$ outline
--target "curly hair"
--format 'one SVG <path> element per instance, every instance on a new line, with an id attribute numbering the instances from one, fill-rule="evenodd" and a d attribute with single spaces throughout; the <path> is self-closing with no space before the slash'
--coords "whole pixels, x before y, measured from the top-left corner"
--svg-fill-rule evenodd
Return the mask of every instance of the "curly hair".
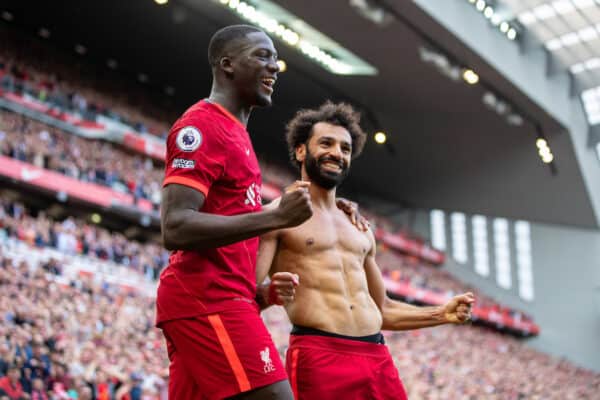
<path id="1" fill-rule="evenodd" d="M 320 122 L 324 122 L 343 127 L 349 131 L 352 141 L 352 159 L 360 155 L 364 147 L 366 140 L 366 134 L 360 126 L 360 113 L 347 103 L 334 103 L 328 100 L 317 109 L 303 109 L 297 112 L 292 120 L 290 120 L 286 127 L 286 138 L 291 162 L 299 168 L 301 164 L 296 158 L 295 152 L 297 147 L 302 144 L 307 144 L 313 132 L 314 125 Z"/>

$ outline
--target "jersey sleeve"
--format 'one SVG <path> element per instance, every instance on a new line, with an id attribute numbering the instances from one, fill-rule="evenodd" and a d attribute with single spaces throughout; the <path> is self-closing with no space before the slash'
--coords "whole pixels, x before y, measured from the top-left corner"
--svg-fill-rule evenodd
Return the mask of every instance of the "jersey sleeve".
<path id="1" fill-rule="evenodd" d="M 167 141 L 167 149 L 165 171 L 165 176 L 162 187 L 172 184 L 178 184 L 190 187 L 203 193 L 206 198 L 213 184 L 224 172 L 226 151 L 221 132 L 211 120 L 202 118 L 185 118 L 176 122 L 169 133 Z"/>

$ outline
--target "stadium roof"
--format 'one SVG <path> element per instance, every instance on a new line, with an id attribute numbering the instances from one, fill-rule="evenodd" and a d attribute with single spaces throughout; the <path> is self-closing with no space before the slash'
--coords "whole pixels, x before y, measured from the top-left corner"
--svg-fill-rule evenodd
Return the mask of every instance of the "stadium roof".
<path id="1" fill-rule="evenodd" d="M 502 0 L 500 4 L 505 4 L 524 27 L 536 37 L 545 48 L 555 56 L 562 66 L 569 69 L 574 76 L 578 84 L 578 91 L 582 92 L 582 100 L 585 106 L 589 123 L 595 125 L 600 123 L 600 8 L 598 2 L 594 0 L 557 0 L 553 1 L 527 0 Z"/>
<path id="2" fill-rule="evenodd" d="M 327 98 L 350 101 L 364 112 L 365 126 L 371 134 L 380 129 L 388 133 L 387 143 L 382 146 L 370 140 L 363 155 L 355 163 L 344 190 L 387 199 L 401 207 L 439 208 L 596 228 L 597 221 L 569 135 L 555 118 L 527 97 L 496 70 L 412 2 L 387 2 L 381 24 L 354 0 L 304 1 L 280 0 L 278 4 L 377 69 L 376 76 L 350 76 L 333 74 L 280 41 L 275 41 L 281 56 L 288 63 L 288 69 L 278 82 L 273 109 L 256 111 L 249 126 L 259 154 L 272 161 L 286 162 L 287 156 L 283 138 L 283 126 L 298 108 L 318 105 Z M 3 1 L 2 11 L 9 11 L 14 17 L 8 24 L 39 34 L 42 27 L 49 31 L 48 42 L 72 53 L 78 43 L 84 45 L 88 52 L 79 57 L 104 66 L 109 59 L 117 61 L 119 70 L 135 79 L 144 73 L 146 85 L 155 88 L 174 87 L 174 98 L 181 108 L 206 95 L 210 87 L 210 72 L 206 60 L 206 48 L 211 34 L 219 27 L 243 21 L 218 1 L 172 0 L 162 7 L 150 0 L 84 2 L 66 0 L 59 3 L 24 0 Z M 540 134 L 546 138 L 555 157 L 551 167 L 541 162 L 535 143 Z M 481 79 L 477 85 L 467 85 L 453 68 L 474 70 Z M 513 114 L 523 120 L 512 123 L 508 117 Z M 497 102 L 488 102 L 490 92 Z"/>

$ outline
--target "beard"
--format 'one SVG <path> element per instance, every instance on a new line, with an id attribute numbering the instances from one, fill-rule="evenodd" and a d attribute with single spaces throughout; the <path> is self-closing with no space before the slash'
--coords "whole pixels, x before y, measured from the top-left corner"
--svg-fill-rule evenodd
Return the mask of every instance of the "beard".
<path id="1" fill-rule="evenodd" d="M 317 160 L 307 149 L 305 161 L 305 169 L 307 174 L 312 182 L 325 189 L 330 190 L 340 185 L 346 177 L 349 171 L 347 166 L 342 161 L 329 157 L 322 157 Z M 328 161 L 332 161 L 340 164 L 341 172 L 325 171 L 320 168 L 321 164 Z"/>

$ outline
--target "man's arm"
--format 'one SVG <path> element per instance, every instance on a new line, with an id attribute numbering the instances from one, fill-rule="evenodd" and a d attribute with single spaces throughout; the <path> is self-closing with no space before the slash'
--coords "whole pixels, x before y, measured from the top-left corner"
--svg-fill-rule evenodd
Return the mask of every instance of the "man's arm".
<path id="1" fill-rule="evenodd" d="M 261 235 L 256 265 L 256 281 L 258 285 L 264 282 L 270 271 L 275 257 L 278 245 L 280 230 L 272 230 Z M 263 207 L 263 210 L 268 211 L 276 209 L 282 198 L 278 198 Z"/>
<path id="2" fill-rule="evenodd" d="M 253 213 L 242 214 L 233 216 L 224 216 L 199 212 L 203 205 L 205 200 L 204 194 L 190 187 L 177 184 L 170 184 L 163 188 L 162 196 L 161 223 L 163 243 L 168 250 L 197 250 L 219 247 L 260 235 L 271 230 L 299 225 L 312 215 L 309 195 L 307 189 L 308 184 L 299 183 L 294 188 L 283 195 L 278 207 L 274 209 Z"/>
<path id="3" fill-rule="evenodd" d="M 470 308 L 475 299 L 471 293 L 466 293 L 455 297 L 444 305 L 427 307 L 419 307 L 391 299 L 387 296 L 381 272 L 375 260 L 375 241 L 372 232 L 368 232 L 372 243 L 372 248 L 365 260 L 365 270 L 370 294 L 381 311 L 383 319 L 382 330 L 409 330 L 435 326 L 450 323 L 464 323 L 470 318 Z"/>
<path id="4" fill-rule="evenodd" d="M 257 291 L 256 300 L 261 310 L 265 309 L 274 304 L 281 305 L 289 303 L 293 300 L 295 293 L 295 288 L 299 283 L 299 277 L 295 274 L 287 272 L 279 272 L 272 274 L 270 282 L 266 283 L 264 282 L 271 269 L 277 250 L 280 230 L 274 230 L 261 235 L 259 249 L 257 258 L 256 273 Z M 263 208 L 267 210 L 276 208 L 282 198 L 278 198 Z"/>

